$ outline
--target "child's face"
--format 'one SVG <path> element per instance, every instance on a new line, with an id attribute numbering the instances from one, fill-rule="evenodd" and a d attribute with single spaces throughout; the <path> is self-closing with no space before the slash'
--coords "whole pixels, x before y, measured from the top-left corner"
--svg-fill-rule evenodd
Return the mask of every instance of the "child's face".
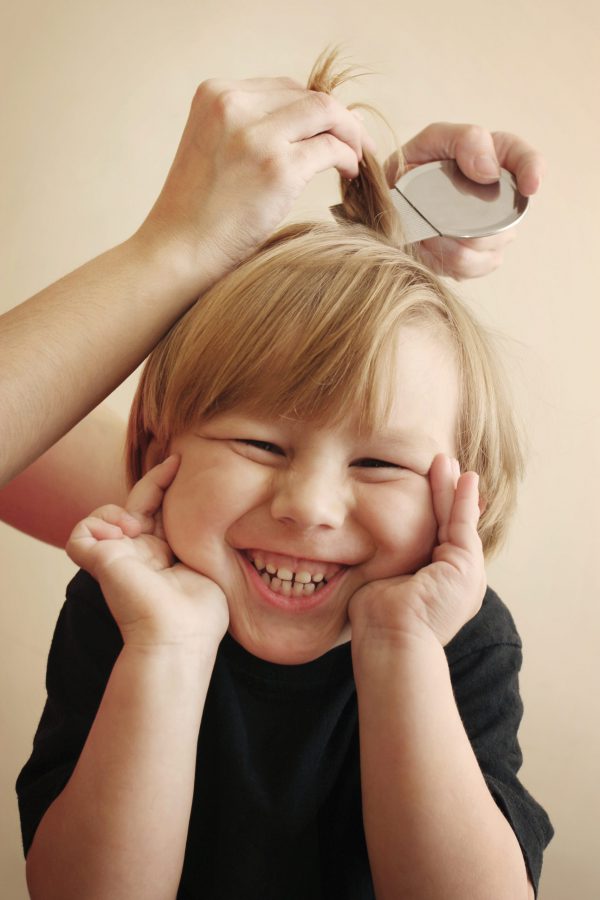
<path id="1" fill-rule="evenodd" d="M 163 502 L 164 525 L 168 541 L 179 560 L 220 584 L 229 601 L 231 635 L 252 654 L 275 663 L 292 664 L 310 661 L 350 638 L 347 608 L 352 594 L 367 582 L 413 572 L 429 562 L 437 533 L 428 475 L 434 456 L 441 452 L 456 456 L 455 433 L 458 402 L 458 379 L 454 360 L 444 341 L 431 332 L 413 325 L 403 328 L 399 336 L 393 408 L 385 429 L 359 439 L 351 420 L 342 427 L 318 427 L 309 421 L 267 420 L 239 409 L 224 413 L 172 440 L 170 450 L 181 455 L 180 469 Z M 284 571 L 270 590 L 265 567 Z M 305 580 L 317 585 L 319 574 L 328 582 L 324 587 L 300 586 Z M 289 597 L 281 593 L 294 571 Z M 264 575 L 262 579 L 248 557 L 253 557 Z"/>

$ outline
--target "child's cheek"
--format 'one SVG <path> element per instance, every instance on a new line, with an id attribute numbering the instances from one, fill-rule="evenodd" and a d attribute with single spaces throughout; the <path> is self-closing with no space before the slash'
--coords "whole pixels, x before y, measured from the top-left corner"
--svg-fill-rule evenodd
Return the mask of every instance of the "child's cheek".
<path id="1" fill-rule="evenodd" d="M 162 510 L 162 521 L 166 539 L 176 556 L 185 563 L 196 568 L 196 557 L 201 547 L 207 547 L 211 542 L 209 532 L 218 530 L 219 509 L 211 493 L 216 492 L 214 483 L 195 472 L 187 471 L 183 466 L 164 495 Z M 212 510 L 212 516 L 207 516 L 207 510 Z"/>
<path id="2" fill-rule="evenodd" d="M 166 540 L 174 553 L 179 559 L 188 563 L 189 549 L 188 545 L 193 531 L 190 515 L 189 505 L 183 500 L 181 490 L 176 478 L 165 494 L 162 509 L 162 522 Z"/>
<path id="3" fill-rule="evenodd" d="M 370 530 L 377 548 L 373 562 L 377 567 L 377 578 L 383 578 L 412 573 L 430 562 L 433 549 L 437 542 L 438 527 L 433 508 L 429 481 L 427 477 L 416 476 L 410 482 L 383 484 L 379 497 L 373 497 L 373 502 L 365 509 L 370 521 Z"/>

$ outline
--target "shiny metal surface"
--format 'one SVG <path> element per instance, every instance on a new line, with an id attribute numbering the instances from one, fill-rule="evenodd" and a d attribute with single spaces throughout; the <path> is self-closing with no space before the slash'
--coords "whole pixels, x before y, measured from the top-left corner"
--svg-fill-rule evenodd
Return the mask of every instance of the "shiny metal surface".
<path id="1" fill-rule="evenodd" d="M 415 168 L 404 174 L 391 191 L 392 197 L 404 224 L 408 241 L 412 242 L 437 235 L 463 239 L 483 237 L 495 234 L 515 225 L 525 215 L 529 200 L 519 193 L 513 176 L 506 169 L 501 169 L 500 179 L 493 184 L 481 185 L 466 177 L 452 159 L 429 163 Z"/>

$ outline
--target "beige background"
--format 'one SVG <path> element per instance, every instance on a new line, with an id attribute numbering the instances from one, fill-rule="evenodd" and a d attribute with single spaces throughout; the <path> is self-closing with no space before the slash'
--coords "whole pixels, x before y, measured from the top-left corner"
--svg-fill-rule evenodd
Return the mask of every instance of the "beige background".
<path id="1" fill-rule="evenodd" d="M 379 71 L 352 94 L 377 104 L 404 138 L 433 120 L 469 121 L 522 134 L 547 154 L 549 176 L 501 270 L 485 280 L 461 286 L 486 321 L 505 335 L 504 350 L 531 445 L 529 470 L 509 544 L 490 570 L 490 581 L 512 608 L 526 646 L 522 683 L 526 714 L 521 734 L 524 782 L 549 811 L 558 833 L 547 854 L 541 892 L 542 900 L 592 900 L 599 897 L 597 824 L 600 807 L 600 716 L 597 702 L 600 589 L 598 558 L 599 461 L 598 344 L 600 325 L 596 267 L 600 198 L 598 168 L 598 109 L 600 6 L 593 0 L 506 0 L 500 6 L 465 0 L 412 3 L 309 0 L 288 9 L 280 2 L 161 0 L 23 0 L 10 6 L 3 0 L 0 24 L 0 118 L 1 140 L 0 242 L 2 265 L 0 309 L 8 308 L 103 249 L 127 237 L 141 222 L 161 185 L 177 143 L 195 86 L 206 77 L 289 74 L 303 81 L 316 55 L 326 43 L 344 41 L 350 57 Z M 62 554 L 0 525 L 1 617 L 1 668 L 0 839 L 2 896 L 12 900 L 26 898 L 13 783 L 26 758 L 43 703 L 45 662 L 54 623 L 73 567 Z M 323 211 L 335 198 L 335 178 L 320 176 L 297 207 L 296 216 Z M 133 377 L 108 402 L 125 416 L 135 383 Z M 381 148 L 387 150 L 385 133 L 375 132 Z"/>

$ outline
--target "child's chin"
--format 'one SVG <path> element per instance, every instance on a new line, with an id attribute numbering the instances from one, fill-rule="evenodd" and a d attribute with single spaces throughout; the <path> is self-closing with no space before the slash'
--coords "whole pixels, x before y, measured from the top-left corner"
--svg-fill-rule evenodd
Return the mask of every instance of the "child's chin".
<path id="1" fill-rule="evenodd" d="M 344 631 L 337 640 L 324 640 L 322 636 L 312 639 L 305 636 L 291 635 L 256 636 L 240 633 L 232 624 L 229 630 L 233 639 L 252 655 L 265 661 L 280 665 L 299 665 L 310 662 L 322 656 L 334 647 L 350 640 L 349 625 L 348 632 Z"/>

